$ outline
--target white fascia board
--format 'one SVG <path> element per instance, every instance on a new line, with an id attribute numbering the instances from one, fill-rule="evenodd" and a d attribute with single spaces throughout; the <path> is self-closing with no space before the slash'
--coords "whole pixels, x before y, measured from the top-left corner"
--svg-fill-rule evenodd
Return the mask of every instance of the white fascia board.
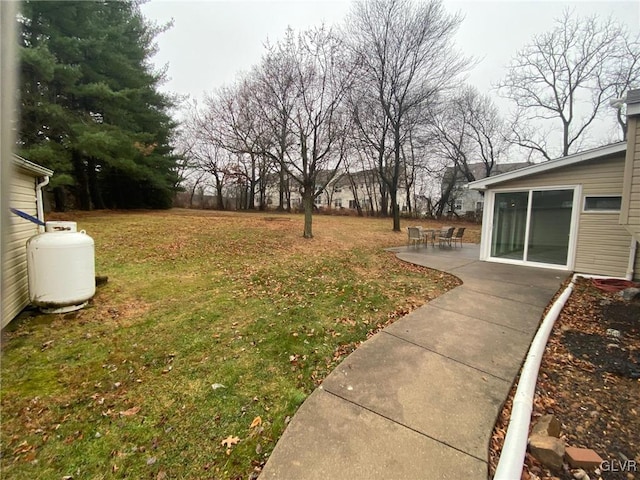
<path id="1" fill-rule="evenodd" d="M 502 174 L 471 182 L 466 186 L 470 189 L 481 190 L 485 190 L 492 185 L 536 174 L 591 160 L 598 158 L 621 153 L 626 151 L 626 142 L 618 142 L 620 143 L 611 144 L 548 161 L 537 164 Z"/>
<path id="2" fill-rule="evenodd" d="M 34 163 L 17 155 L 13 154 L 13 162 L 16 167 L 22 168 L 39 176 L 52 176 L 54 172 L 49 169 Z"/>

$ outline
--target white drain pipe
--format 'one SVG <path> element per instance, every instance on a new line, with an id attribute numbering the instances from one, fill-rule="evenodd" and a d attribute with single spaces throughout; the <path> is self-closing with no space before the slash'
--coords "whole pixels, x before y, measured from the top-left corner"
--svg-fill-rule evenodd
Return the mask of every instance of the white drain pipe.
<path id="1" fill-rule="evenodd" d="M 554 303 L 544 319 L 534 338 L 522 369 L 517 389 L 514 396 L 512 410 L 506 436 L 495 475 L 493 480 L 513 480 L 521 477 L 526 450 L 535 389 L 540 365 L 552 327 L 573 290 L 576 274 L 561 295 Z"/>
<path id="2" fill-rule="evenodd" d="M 539 369 L 549 336 L 557 318 L 572 292 L 577 278 L 614 278 L 624 280 L 623 278 L 598 275 L 574 274 L 571 281 L 549 310 L 542 322 L 532 342 L 521 372 L 519 383 L 514 396 L 511 415 L 503 447 L 493 480 L 512 480 L 521 478 L 528 440 L 530 420 L 533 409 L 533 402 Z"/>
<path id="3" fill-rule="evenodd" d="M 49 176 L 45 176 L 42 182 L 38 183 L 36 186 L 36 192 L 37 214 L 37 218 L 43 222 L 45 221 L 44 216 L 43 196 L 42 192 L 43 188 L 49 184 L 50 178 Z M 38 226 L 39 233 L 43 233 L 45 231 L 44 226 Z"/>
<path id="4" fill-rule="evenodd" d="M 633 280 L 635 261 L 637 245 L 636 237 L 632 236 L 631 241 L 629 257 L 628 261 L 628 265 L 626 274 L 625 279 L 630 281 Z"/>

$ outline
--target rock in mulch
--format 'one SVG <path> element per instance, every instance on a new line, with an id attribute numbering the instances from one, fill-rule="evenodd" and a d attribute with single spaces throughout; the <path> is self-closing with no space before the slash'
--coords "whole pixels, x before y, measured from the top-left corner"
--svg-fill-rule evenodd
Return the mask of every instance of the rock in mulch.
<path id="1" fill-rule="evenodd" d="M 618 294 L 623 300 L 627 301 L 631 301 L 635 298 L 640 294 L 640 288 L 631 287 L 623 290 L 618 293 Z"/>
<path id="2" fill-rule="evenodd" d="M 565 446 L 563 441 L 558 438 L 545 435 L 532 435 L 529 439 L 529 449 L 532 455 L 546 467 L 558 470 L 562 468 L 565 454 Z"/>
<path id="3" fill-rule="evenodd" d="M 549 414 L 542 416 L 537 420 L 533 426 L 531 431 L 531 435 L 538 435 L 549 436 L 558 438 L 560 437 L 561 425 L 560 421 L 553 415 Z"/>

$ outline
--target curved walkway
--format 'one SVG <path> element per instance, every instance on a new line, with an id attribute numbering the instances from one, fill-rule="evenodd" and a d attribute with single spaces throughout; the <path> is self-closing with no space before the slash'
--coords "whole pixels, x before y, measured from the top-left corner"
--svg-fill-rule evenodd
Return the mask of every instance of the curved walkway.
<path id="1" fill-rule="evenodd" d="M 545 308 L 567 275 L 562 271 L 531 268 L 478 261 L 479 246 L 465 244 L 462 249 L 443 249 L 428 247 L 407 247 L 392 249 L 404 261 L 448 272 L 460 278 L 464 284 L 437 298 L 386 328 L 366 342 L 341 363 L 309 397 L 294 416 L 262 472 L 260 479 L 350 479 L 486 479 L 489 441 L 495 420 L 520 368 Z"/>

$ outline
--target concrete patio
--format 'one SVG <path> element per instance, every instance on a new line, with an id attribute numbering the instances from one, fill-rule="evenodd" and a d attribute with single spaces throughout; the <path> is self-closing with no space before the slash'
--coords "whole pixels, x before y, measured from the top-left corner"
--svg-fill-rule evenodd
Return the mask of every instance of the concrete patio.
<path id="1" fill-rule="evenodd" d="M 424 246 L 391 249 L 404 261 L 447 272 L 461 278 L 463 284 L 428 303 L 385 329 L 366 342 L 339 365 L 299 409 L 274 450 L 261 475 L 261 479 L 487 479 L 488 445 L 495 420 L 520 368 L 545 308 L 568 274 L 562 271 L 539 269 L 478 261 L 479 247 L 465 243 L 463 248 L 454 249 Z"/>

